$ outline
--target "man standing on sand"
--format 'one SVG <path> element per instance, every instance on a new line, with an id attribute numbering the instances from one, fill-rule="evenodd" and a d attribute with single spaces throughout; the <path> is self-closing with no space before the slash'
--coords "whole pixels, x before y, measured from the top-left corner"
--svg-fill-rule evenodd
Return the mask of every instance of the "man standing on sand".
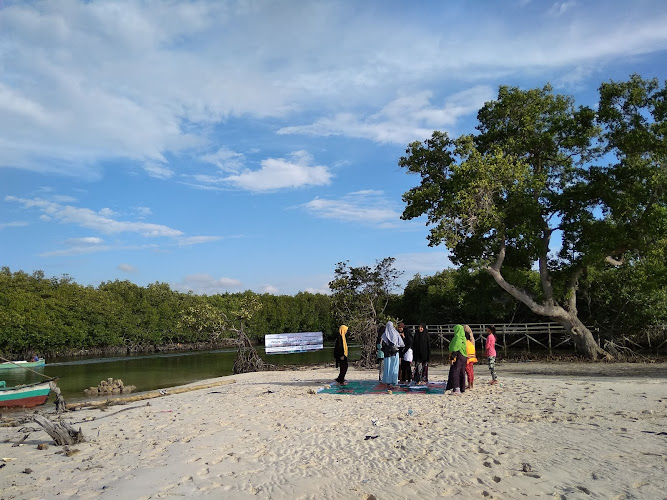
<path id="1" fill-rule="evenodd" d="M 487 334 L 485 350 L 492 379 L 489 383 L 490 385 L 494 385 L 498 383 L 497 377 L 495 369 L 496 353 L 495 347 L 496 339 L 495 334 L 496 330 L 494 326 L 487 326 L 486 329 Z"/>

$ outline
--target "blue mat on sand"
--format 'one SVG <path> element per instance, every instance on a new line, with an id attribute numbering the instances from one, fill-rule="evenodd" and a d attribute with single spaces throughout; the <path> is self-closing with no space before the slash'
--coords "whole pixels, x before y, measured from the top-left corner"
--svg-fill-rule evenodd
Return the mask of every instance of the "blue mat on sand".
<path id="1" fill-rule="evenodd" d="M 317 393 L 338 394 L 352 394 L 356 395 L 365 394 L 444 394 L 446 382 L 430 382 L 426 385 L 399 385 L 389 391 L 385 385 L 375 381 L 363 380 L 365 381 L 350 381 L 345 385 L 340 385 L 334 382 L 330 386 L 319 389 Z"/>

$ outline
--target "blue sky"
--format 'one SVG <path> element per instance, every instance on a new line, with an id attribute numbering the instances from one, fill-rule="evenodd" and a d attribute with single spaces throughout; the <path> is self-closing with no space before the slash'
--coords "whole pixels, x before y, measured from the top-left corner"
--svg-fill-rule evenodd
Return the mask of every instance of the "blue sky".
<path id="1" fill-rule="evenodd" d="M 21 1 L 0 1 L 0 265 L 30 273 L 41 269 L 48 277 L 66 274 L 85 286 L 120 278 L 142 285 L 165 281 L 175 290 L 209 294 L 249 290 L 279 294 L 327 291 L 336 263 L 348 259 L 353 266 L 369 265 L 391 255 L 407 280 L 415 274 L 429 275 L 450 266 L 445 248 L 428 248 L 424 220 L 401 221 L 402 194 L 419 181 L 396 166 L 407 145 L 440 129 L 454 136 L 473 132 L 477 109 L 496 96 L 499 84 L 531 88 L 551 83 L 556 91 L 575 96 L 577 104 L 594 106 L 600 82 L 626 79 L 632 73 L 667 80 L 667 4 L 664 0 L 628 1 L 362 1 Z"/>

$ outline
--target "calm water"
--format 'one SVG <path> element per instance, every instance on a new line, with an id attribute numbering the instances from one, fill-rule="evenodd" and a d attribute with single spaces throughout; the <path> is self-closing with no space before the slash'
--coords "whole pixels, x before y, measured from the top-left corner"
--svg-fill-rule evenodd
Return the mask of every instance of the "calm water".
<path id="1" fill-rule="evenodd" d="M 122 379 L 125 385 L 136 385 L 135 393 L 176 386 L 216 377 L 231 375 L 236 352 L 235 348 L 217 350 L 169 353 L 88 359 L 76 358 L 47 359 L 47 366 L 34 370 L 48 377 L 59 377 L 57 383 L 67 403 L 85 399 L 84 389 L 97 386 L 101 381 L 109 378 Z M 303 365 L 333 362 L 333 345 L 327 345 L 322 351 L 295 354 L 265 355 L 263 347 L 258 348 L 258 353 L 266 362 L 279 365 Z M 8 387 L 43 380 L 38 374 L 22 369 L 0 371 L 0 379 L 5 380 Z M 350 344 L 350 360 L 357 360 L 360 355 L 360 346 Z M 332 378 L 336 375 L 332 368 Z M 48 404 L 53 400 L 53 395 Z"/>

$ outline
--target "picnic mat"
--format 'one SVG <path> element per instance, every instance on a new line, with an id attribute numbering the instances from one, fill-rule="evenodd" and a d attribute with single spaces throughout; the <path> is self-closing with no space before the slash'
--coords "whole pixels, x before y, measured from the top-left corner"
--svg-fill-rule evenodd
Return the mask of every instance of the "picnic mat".
<path id="1" fill-rule="evenodd" d="M 389 394 L 389 391 L 384 384 L 370 380 L 365 380 L 361 381 L 348 381 L 346 385 L 340 385 L 334 382 L 328 387 L 321 388 L 316 392 L 331 394 L 351 394 L 355 395 L 366 394 Z M 391 390 L 391 394 L 444 394 L 446 382 L 430 382 L 426 385 L 417 386 L 400 385 Z"/>

